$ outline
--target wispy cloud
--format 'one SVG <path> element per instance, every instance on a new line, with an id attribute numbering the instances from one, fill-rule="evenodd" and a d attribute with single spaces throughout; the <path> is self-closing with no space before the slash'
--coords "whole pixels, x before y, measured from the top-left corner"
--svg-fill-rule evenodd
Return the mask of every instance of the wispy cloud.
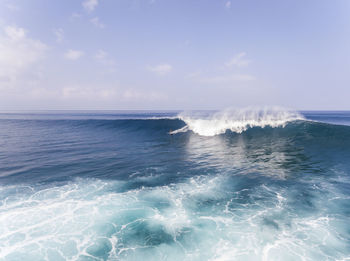
<path id="1" fill-rule="evenodd" d="M 2 28 L 3 33 L 0 32 L 0 82 L 5 82 L 9 83 L 18 80 L 21 74 L 25 72 L 35 73 L 35 70 L 33 66 L 35 64 L 43 58 L 47 48 L 45 44 L 38 40 L 32 39 L 27 36 L 27 31 L 22 28 L 14 26 L 6 26 Z"/>
<path id="2" fill-rule="evenodd" d="M 56 40 L 59 44 L 60 43 L 63 41 L 64 37 L 64 32 L 62 28 L 57 28 L 59 29 L 54 29 L 53 32 L 56 38 Z"/>
<path id="3" fill-rule="evenodd" d="M 10 40 L 15 41 L 22 40 L 26 38 L 26 31 L 22 28 L 21 28 L 14 26 L 6 26 L 4 29 L 5 33 Z"/>
<path id="4" fill-rule="evenodd" d="M 110 73 L 111 72 L 115 72 L 116 68 L 116 64 L 114 60 L 111 58 L 109 56 L 107 52 L 101 49 L 97 51 L 94 57 L 96 61 L 97 61 L 101 64 L 108 67 Z"/>
<path id="5" fill-rule="evenodd" d="M 164 101 L 168 99 L 167 95 L 166 95 L 163 93 L 156 91 L 144 91 L 132 89 L 128 89 L 124 91 L 122 95 L 122 99 L 126 101 L 131 101 L 135 102 L 144 101 L 152 102 L 157 101 Z"/>
<path id="6" fill-rule="evenodd" d="M 244 52 L 240 52 L 242 53 L 239 53 L 230 59 L 225 65 L 229 67 L 235 66 L 238 67 L 244 67 L 249 65 L 251 61 L 245 58 L 247 54 Z"/>
<path id="7" fill-rule="evenodd" d="M 82 3 L 82 4 L 85 10 L 89 11 L 87 12 L 92 12 L 98 5 L 99 1 L 98 3 L 98 0 L 87 0 Z"/>
<path id="8" fill-rule="evenodd" d="M 92 84 L 71 84 L 63 87 L 57 95 L 62 99 L 67 101 L 71 100 L 72 101 L 100 101 L 107 102 L 111 101 L 118 102 L 136 102 L 147 101 L 145 102 L 163 101 L 169 99 L 166 95 L 160 92 L 153 90 L 142 90 L 131 88 L 121 89 L 117 86 L 108 86 Z"/>
<path id="9" fill-rule="evenodd" d="M 69 60 L 76 60 L 80 58 L 84 55 L 84 52 L 82 51 L 69 49 L 64 55 L 65 58 Z"/>
<path id="10" fill-rule="evenodd" d="M 212 68 L 208 71 L 204 72 L 200 70 L 192 73 L 187 76 L 187 79 L 190 79 L 198 83 L 204 84 L 217 85 L 232 85 L 236 84 L 240 82 L 247 82 L 255 80 L 255 77 L 249 73 L 244 73 L 240 70 L 237 70 L 239 68 L 248 66 L 251 60 L 245 59 L 246 55 L 245 51 L 236 55 L 232 58 L 226 63 L 224 68 L 221 66 L 216 68 Z M 236 70 L 231 70 L 233 66 Z"/>
<path id="11" fill-rule="evenodd" d="M 149 66 L 146 68 L 150 71 L 159 75 L 163 75 L 167 74 L 171 72 L 173 68 L 170 64 L 160 64 L 158 65 L 153 66 Z"/>
<path id="12" fill-rule="evenodd" d="M 11 3 L 7 3 L 6 6 L 9 10 L 14 11 L 18 11 L 20 9 L 18 5 Z"/>
<path id="13" fill-rule="evenodd" d="M 103 51 L 105 50 L 99 49 L 101 50 L 98 50 L 95 56 L 96 59 L 102 61 L 100 60 L 105 60 L 107 57 L 107 52 Z"/>
<path id="14" fill-rule="evenodd" d="M 103 29 L 105 26 L 102 22 L 101 23 L 98 17 L 93 17 L 95 18 L 90 19 L 90 22 L 96 27 Z"/>
<path id="15" fill-rule="evenodd" d="M 225 4 L 225 7 L 228 9 L 232 8 L 231 7 L 231 1 L 227 1 Z"/>
<path id="16" fill-rule="evenodd" d="M 104 86 L 84 85 L 74 84 L 76 85 L 72 85 L 64 86 L 61 91 L 62 98 L 66 99 L 81 100 L 81 99 L 86 100 L 103 100 L 114 99 L 116 98 L 118 93 L 116 88 Z"/>
<path id="17" fill-rule="evenodd" d="M 208 84 L 214 84 L 212 85 L 221 84 L 233 84 L 239 82 L 244 82 L 251 81 L 255 80 L 255 77 L 249 74 L 242 74 L 234 73 L 232 74 L 228 74 L 216 76 L 202 77 L 197 78 L 197 81 L 201 83 Z"/>
<path id="18" fill-rule="evenodd" d="M 70 20 L 80 19 L 82 16 L 82 14 L 74 12 L 75 13 L 72 13 L 70 18 L 72 19 Z"/>

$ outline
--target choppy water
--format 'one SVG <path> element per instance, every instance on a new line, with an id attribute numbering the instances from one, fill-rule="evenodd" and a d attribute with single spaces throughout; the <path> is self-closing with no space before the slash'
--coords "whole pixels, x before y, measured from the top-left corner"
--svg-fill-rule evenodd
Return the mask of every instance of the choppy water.
<path id="1" fill-rule="evenodd" d="M 350 125 L 350 112 L 289 112 L 281 110 L 241 110 L 241 111 L 182 113 L 127 112 L 81 113 L 38 112 L 34 113 L 2 113 L 0 117 L 0 260 L 350 260 Z"/>

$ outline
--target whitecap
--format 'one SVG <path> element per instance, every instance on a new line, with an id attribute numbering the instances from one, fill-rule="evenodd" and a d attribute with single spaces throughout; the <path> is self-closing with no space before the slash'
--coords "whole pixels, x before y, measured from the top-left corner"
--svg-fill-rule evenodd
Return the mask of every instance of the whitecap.
<path id="1" fill-rule="evenodd" d="M 176 134 L 181 132 L 185 132 L 190 130 L 197 134 L 204 136 L 213 136 L 224 133 L 228 130 L 237 133 L 241 133 L 247 130 L 248 128 L 259 127 L 263 128 L 268 126 L 273 128 L 278 127 L 283 127 L 290 122 L 300 120 L 306 120 L 299 112 L 276 107 L 272 107 L 270 108 L 265 108 L 261 109 L 257 108 L 233 109 L 229 109 L 209 114 L 199 115 L 195 113 L 188 112 L 184 112 L 178 115 L 179 119 L 185 122 L 186 126 L 174 131 L 170 132 L 170 134 Z"/>

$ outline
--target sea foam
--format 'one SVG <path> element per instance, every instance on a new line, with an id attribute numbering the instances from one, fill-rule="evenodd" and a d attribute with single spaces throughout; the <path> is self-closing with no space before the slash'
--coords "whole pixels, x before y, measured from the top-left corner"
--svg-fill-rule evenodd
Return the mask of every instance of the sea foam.
<path id="1" fill-rule="evenodd" d="M 1 195 L 6 195 L 0 203 L 0 260 L 7 260 L 233 260 L 295 260 L 330 259 L 328 255 L 336 256 L 340 261 L 346 254 L 346 244 L 334 225 L 344 229 L 347 223 L 335 216 L 328 216 L 322 211 L 313 215 L 297 215 L 290 196 L 294 197 L 301 191 L 282 189 L 275 186 L 260 185 L 250 188 L 239 188 L 232 177 L 225 175 L 206 176 L 193 177 L 176 184 L 151 188 L 142 187 L 134 190 L 125 191 L 126 182 L 88 179 L 80 179 L 62 186 L 53 186 L 41 189 L 27 186 L 10 186 L 0 187 Z M 315 203 L 325 201 L 324 193 L 315 193 Z M 14 192 L 19 190 L 23 191 L 20 195 Z M 341 198 L 345 195 L 335 194 Z"/>

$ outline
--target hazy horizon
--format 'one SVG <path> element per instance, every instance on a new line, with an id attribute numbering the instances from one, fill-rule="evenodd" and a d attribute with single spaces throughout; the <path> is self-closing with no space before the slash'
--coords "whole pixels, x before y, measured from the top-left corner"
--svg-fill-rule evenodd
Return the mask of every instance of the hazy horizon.
<path id="1" fill-rule="evenodd" d="M 72 112 L 82 112 L 80 113 L 89 112 L 102 112 L 106 113 L 111 112 L 111 113 L 116 112 L 169 112 L 183 112 L 190 111 L 188 112 L 195 111 L 210 111 L 214 112 L 218 111 L 219 112 L 227 110 L 235 110 L 248 109 L 251 107 L 247 106 L 248 107 L 232 108 L 228 107 L 223 109 L 26 109 L 10 110 L 12 109 L 6 110 L 0 110 L 0 114 L 3 113 L 42 113 L 49 112 L 47 113 L 54 112 L 63 112 L 67 113 Z M 350 109 L 345 109 L 341 110 L 337 109 L 332 109 L 328 110 L 322 109 L 290 109 L 291 111 L 304 112 L 349 112 Z M 256 107 L 256 109 L 264 110 L 264 107 Z M 287 108 L 279 107 L 282 109 L 289 109 Z"/>

